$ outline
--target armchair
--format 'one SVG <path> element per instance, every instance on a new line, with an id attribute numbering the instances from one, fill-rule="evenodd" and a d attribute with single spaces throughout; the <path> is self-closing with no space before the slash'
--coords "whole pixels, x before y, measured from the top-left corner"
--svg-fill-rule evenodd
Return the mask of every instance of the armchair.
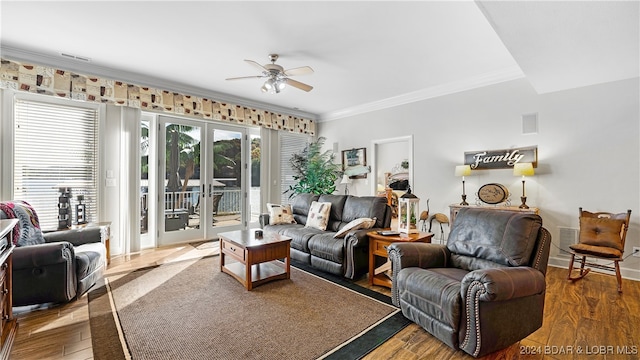
<path id="1" fill-rule="evenodd" d="M 106 235 L 100 227 L 87 227 L 79 229 L 42 233 L 35 210 L 25 201 L 0 202 L 0 218 L 18 218 L 19 222 L 14 237 L 16 244 L 13 255 L 13 306 L 22 306 L 46 303 L 58 303 L 67 302 L 82 295 L 100 279 L 106 266 L 106 248 L 102 240 Z"/>
<path id="2" fill-rule="evenodd" d="M 457 215 L 446 245 L 419 243 L 394 243 L 389 246 L 388 253 L 392 266 L 392 302 L 400 307 L 404 316 L 415 322 L 427 331 L 454 349 L 461 349 L 476 358 L 509 346 L 537 330 L 542 324 L 546 284 L 545 277 L 551 239 L 549 232 L 542 227 L 542 220 L 538 215 L 513 212 L 498 212 L 464 207 Z"/>

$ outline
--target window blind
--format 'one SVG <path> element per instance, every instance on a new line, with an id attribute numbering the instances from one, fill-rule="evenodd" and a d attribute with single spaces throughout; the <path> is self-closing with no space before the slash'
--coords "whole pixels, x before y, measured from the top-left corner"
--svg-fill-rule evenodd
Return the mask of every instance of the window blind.
<path id="1" fill-rule="evenodd" d="M 311 137 L 293 133 L 280 132 L 280 147 L 281 197 L 281 204 L 289 204 L 289 197 L 290 193 L 285 193 L 290 187 L 296 183 L 293 177 L 295 173 L 289 161 L 293 154 L 301 152 L 307 145 Z"/>
<path id="2" fill-rule="evenodd" d="M 79 106 L 68 106 L 44 102 L 38 102 L 30 100 L 16 99 L 14 111 L 14 199 L 27 201 L 34 207 L 39 217 L 41 229 L 56 229 L 58 224 L 58 200 L 60 187 L 70 187 L 73 198 L 71 202 L 71 213 L 75 222 L 75 207 L 78 195 L 84 195 L 83 203 L 86 207 L 86 221 L 97 221 L 98 169 L 98 109 Z"/>

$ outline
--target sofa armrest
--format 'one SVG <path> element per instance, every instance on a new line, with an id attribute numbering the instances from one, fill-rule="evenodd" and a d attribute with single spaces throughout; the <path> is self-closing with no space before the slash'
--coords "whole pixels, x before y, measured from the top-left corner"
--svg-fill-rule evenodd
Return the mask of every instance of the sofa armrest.
<path id="1" fill-rule="evenodd" d="M 85 228 L 75 229 L 58 231 L 46 233 L 43 234 L 46 243 L 52 243 L 64 241 L 71 243 L 73 246 L 77 246 L 89 243 L 102 242 L 102 232 L 101 227 L 87 227 Z"/>
<path id="2" fill-rule="evenodd" d="M 67 263 L 71 267 L 72 267 L 75 255 L 73 245 L 68 242 L 58 242 L 54 243 L 49 243 L 19 247 L 15 248 L 13 254 L 13 270 L 28 269 L 63 263 Z"/>
<path id="3" fill-rule="evenodd" d="M 388 258 L 391 263 L 392 277 L 392 284 L 391 293 L 392 303 L 396 306 L 400 306 L 399 299 L 399 290 L 397 287 L 397 280 L 398 274 L 403 268 L 416 267 L 424 268 L 447 267 L 450 257 L 450 253 L 445 245 L 438 244 L 411 242 L 404 242 L 402 243 L 392 243 L 387 247 Z"/>
<path id="4" fill-rule="evenodd" d="M 461 296 L 465 302 L 476 299 L 479 301 L 501 301 L 524 297 L 543 293 L 546 287 L 544 274 L 536 269 L 525 266 L 519 267 L 487 269 L 476 270 L 469 273 L 464 277 L 461 283 Z"/>

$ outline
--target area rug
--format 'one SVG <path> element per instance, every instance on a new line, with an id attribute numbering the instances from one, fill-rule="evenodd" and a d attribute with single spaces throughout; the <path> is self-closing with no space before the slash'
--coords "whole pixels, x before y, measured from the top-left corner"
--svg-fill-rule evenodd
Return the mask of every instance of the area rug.
<path id="1" fill-rule="evenodd" d="M 291 279 L 274 281 L 247 291 L 234 278 L 219 271 L 219 255 L 196 260 L 188 260 L 141 269 L 127 274 L 106 277 L 104 284 L 89 293 L 89 311 L 94 359 L 310 359 L 327 358 L 356 359 L 365 355 L 408 324 L 397 308 L 377 299 L 305 271 L 291 267 Z"/>

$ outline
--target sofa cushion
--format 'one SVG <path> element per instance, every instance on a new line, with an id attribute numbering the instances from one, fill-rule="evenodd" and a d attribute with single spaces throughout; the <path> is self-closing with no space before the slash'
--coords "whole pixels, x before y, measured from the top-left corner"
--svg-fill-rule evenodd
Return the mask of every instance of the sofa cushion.
<path id="1" fill-rule="evenodd" d="M 373 227 L 384 227 L 385 216 L 387 208 L 386 202 L 386 198 L 382 197 L 376 197 L 372 196 L 364 197 L 350 196 L 346 199 L 342 219 L 343 224 L 341 226 L 354 220 L 360 218 L 376 218 L 376 223 Z"/>
<path id="2" fill-rule="evenodd" d="M 74 247 L 74 251 L 76 260 L 76 273 L 78 279 L 83 279 L 100 268 L 106 266 L 106 249 L 104 244 L 100 243 L 90 243 Z"/>
<path id="3" fill-rule="evenodd" d="M 330 214 L 331 206 L 331 202 L 323 202 L 313 201 L 310 207 L 308 216 L 307 221 L 305 226 L 318 229 L 323 231 L 327 229 Z"/>
<path id="4" fill-rule="evenodd" d="M 327 230 L 332 231 L 338 231 L 343 223 L 343 213 L 346 201 L 350 197 L 347 195 L 338 195 L 324 194 L 319 197 L 318 202 L 327 202 L 331 203 L 331 209 L 329 219 L 327 226 Z"/>
<path id="5" fill-rule="evenodd" d="M 579 234 L 580 244 L 597 246 L 601 246 L 613 248 L 621 252 L 624 250 L 621 237 L 621 231 L 624 224 L 624 220 L 618 219 L 585 217 L 580 217 L 580 230 Z"/>
<path id="6" fill-rule="evenodd" d="M 267 203 L 267 208 L 269 212 L 269 224 L 271 225 L 284 224 L 288 224 L 295 223 L 292 210 L 290 205 L 284 205 Z"/>
<path id="7" fill-rule="evenodd" d="M 303 252 L 308 253 L 309 249 L 307 244 L 310 237 L 316 234 L 323 233 L 323 231 L 317 229 L 305 227 L 303 224 L 282 224 L 278 225 L 268 225 L 263 228 L 265 233 L 274 232 L 292 238 L 290 245 L 292 249 L 296 249 Z"/>
<path id="8" fill-rule="evenodd" d="M 339 230 L 334 236 L 334 238 L 343 238 L 349 231 L 353 230 L 364 229 L 371 229 L 376 222 L 376 219 L 364 218 L 358 218 L 348 223 Z"/>
<path id="9" fill-rule="evenodd" d="M 344 240 L 342 239 L 333 237 L 334 233 L 330 232 L 325 232 L 325 233 L 312 236 L 308 241 L 309 253 L 313 256 L 341 264 L 343 263 L 344 255 Z"/>
<path id="10" fill-rule="evenodd" d="M 306 224 L 308 213 L 312 202 L 318 200 L 319 195 L 314 194 L 310 194 L 304 193 L 302 194 L 298 194 L 292 199 L 291 204 L 292 209 L 294 216 L 295 221 L 299 224 Z"/>
<path id="11" fill-rule="evenodd" d="M 520 266 L 528 264 L 542 224 L 542 220 L 538 215 L 525 213 L 496 211 L 474 208 L 463 208 L 458 213 L 451 230 L 447 244 L 447 248 L 453 253 L 482 259 L 509 266 Z M 475 270 L 473 267 L 466 270 Z"/>

